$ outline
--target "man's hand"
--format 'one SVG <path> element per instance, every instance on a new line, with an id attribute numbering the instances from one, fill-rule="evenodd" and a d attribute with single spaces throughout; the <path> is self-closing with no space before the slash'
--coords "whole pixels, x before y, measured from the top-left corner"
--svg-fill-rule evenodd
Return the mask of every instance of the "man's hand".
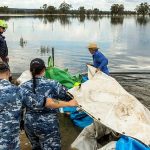
<path id="1" fill-rule="evenodd" d="M 91 65 L 89 66 L 93 66 L 93 64 L 87 63 L 86 62 L 86 66 Z"/>
<path id="2" fill-rule="evenodd" d="M 98 67 L 95 72 L 96 73 L 100 71 L 100 69 Z"/>
<path id="3" fill-rule="evenodd" d="M 78 102 L 77 101 L 73 99 L 74 100 L 70 100 L 68 103 L 70 107 L 77 106 L 78 106 Z"/>

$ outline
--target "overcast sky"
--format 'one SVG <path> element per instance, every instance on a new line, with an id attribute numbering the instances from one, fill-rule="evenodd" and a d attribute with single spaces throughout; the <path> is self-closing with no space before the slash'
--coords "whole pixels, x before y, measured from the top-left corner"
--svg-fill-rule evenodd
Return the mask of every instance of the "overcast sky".
<path id="1" fill-rule="evenodd" d="M 134 10 L 136 6 L 137 5 L 138 5 L 142 2 L 148 2 L 150 5 L 150 0 L 66 0 L 64 1 L 72 5 L 72 7 L 76 9 L 80 6 L 84 6 L 86 9 L 89 8 L 99 8 L 101 10 L 110 10 L 111 5 L 115 3 L 122 4 L 124 4 L 125 8 L 125 10 Z M 0 6 L 8 6 L 10 8 L 39 8 L 45 4 L 52 5 L 58 8 L 59 6 L 64 0 L 0 0 Z"/>

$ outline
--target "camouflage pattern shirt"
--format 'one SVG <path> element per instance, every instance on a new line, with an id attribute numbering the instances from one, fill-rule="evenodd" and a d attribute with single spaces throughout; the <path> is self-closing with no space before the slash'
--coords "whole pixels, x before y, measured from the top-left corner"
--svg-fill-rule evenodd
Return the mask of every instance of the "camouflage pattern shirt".
<path id="1" fill-rule="evenodd" d="M 67 90 L 65 87 L 58 82 L 54 80 L 47 79 L 39 76 L 39 77 L 36 78 L 36 88 L 35 90 L 36 94 L 41 95 L 43 95 L 43 97 L 47 97 L 52 98 L 57 100 L 68 101 L 71 99 L 70 95 L 68 95 Z M 27 109 L 27 113 L 41 113 L 45 114 L 46 113 L 52 113 L 56 114 L 57 113 L 57 109 L 41 107 L 41 104 L 43 104 L 43 99 L 40 103 L 40 101 L 36 102 L 40 104 L 32 105 L 27 105 L 27 101 L 25 101 L 24 105 Z M 33 80 L 31 80 L 24 83 L 20 86 L 22 90 L 26 90 L 31 92 L 32 94 L 33 90 Z M 32 99 L 31 100 L 32 102 Z M 37 106 L 39 107 L 36 107 Z"/>
<path id="2" fill-rule="evenodd" d="M 41 108 L 39 107 L 37 108 L 32 105 L 30 107 L 25 104 L 24 105 L 27 110 L 25 117 L 25 130 L 32 145 L 32 149 L 60 150 L 61 148 L 60 139 L 59 126 L 57 115 L 57 109 L 49 108 Z M 66 88 L 56 81 L 47 79 L 43 77 L 37 77 L 36 80 L 36 85 L 35 92 L 41 95 L 43 94 L 46 98 L 47 97 L 53 98 L 59 100 L 70 100 L 70 96 L 67 93 L 67 92 Z M 21 86 L 22 89 L 28 89 L 29 91 L 33 91 L 33 80 L 30 80 L 30 81 L 23 83 Z"/>

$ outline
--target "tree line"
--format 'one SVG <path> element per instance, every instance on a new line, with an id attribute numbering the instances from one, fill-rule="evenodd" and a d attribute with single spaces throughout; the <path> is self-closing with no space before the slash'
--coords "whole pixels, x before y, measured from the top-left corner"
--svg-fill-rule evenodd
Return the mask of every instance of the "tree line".
<path id="1" fill-rule="evenodd" d="M 32 14 L 30 13 L 39 14 L 64 14 L 81 15 L 115 15 L 130 15 L 134 14 L 146 16 L 144 15 L 150 15 L 150 6 L 147 2 L 143 3 L 140 4 L 136 6 L 135 11 L 125 11 L 124 5 L 122 4 L 113 4 L 110 9 L 110 11 L 102 11 L 97 8 L 89 9 L 85 9 L 85 7 L 83 6 L 81 6 L 77 9 L 72 9 L 72 5 L 65 2 L 61 3 L 59 7 L 57 8 L 51 5 L 44 4 L 44 5 L 39 8 L 41 9 L 22 9 L 12 8 L 8 8 L 8 6 L 1 6 L 0 9 L 0 13 L 15 13 Z"/>

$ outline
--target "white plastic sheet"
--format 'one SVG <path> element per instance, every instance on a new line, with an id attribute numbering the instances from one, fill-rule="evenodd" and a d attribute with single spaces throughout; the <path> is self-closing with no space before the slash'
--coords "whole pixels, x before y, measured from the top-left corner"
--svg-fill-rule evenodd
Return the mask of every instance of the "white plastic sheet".
<path id="1" fill-rule="evenodd" d="M 112 77 L 105 74 L 100 71 L 96 73 L 95 72 L 95 68 L 91 66 L 88 66 L 88 74 L 89 80 L 81 85 L 81 87 L 76 87 L 72 88 L 69 92 L 74 95 L 75 98 L 81 106 L 83 110 L 87 112 L 96 119 L 109 128 L 121 134 L 124 134 L 135 138 L 138 139 L 147 145 L 150 145 L 150 111 L 139 102 L 135 97 L 130 94 L 113 78 Z"/>
<path id="2" fill-rule="evenodd" d="M 23 83 L 32 79 L 32 76 L 30 71 L 28 70 L 25 71 L 21 74 L 17 80 L 17 81 L 19 84 L 23 84 Z"/>
<path id="3" fill-rule="evenodd" d="M 114 148 L 115 147 L 113 143 L 113 147 L 112 145 L 111 147 L 112 144 L 110 144 L 106 146 L 103 147 L 96 141 L 105 135 L 109 134 L 112 131 L 110 130 L 103 125 L 96 121 L 95 122 L 88 126 L 89 127 L 84 128 L 80 134 L 76 139 L 71 145 L 71 147 L 77 149 L 77 150 L 111 150 L 110 147 L 112 148 L 112 147 Z M 103 148 L 102 149 L 100 148 L 102 147 Z"/>

